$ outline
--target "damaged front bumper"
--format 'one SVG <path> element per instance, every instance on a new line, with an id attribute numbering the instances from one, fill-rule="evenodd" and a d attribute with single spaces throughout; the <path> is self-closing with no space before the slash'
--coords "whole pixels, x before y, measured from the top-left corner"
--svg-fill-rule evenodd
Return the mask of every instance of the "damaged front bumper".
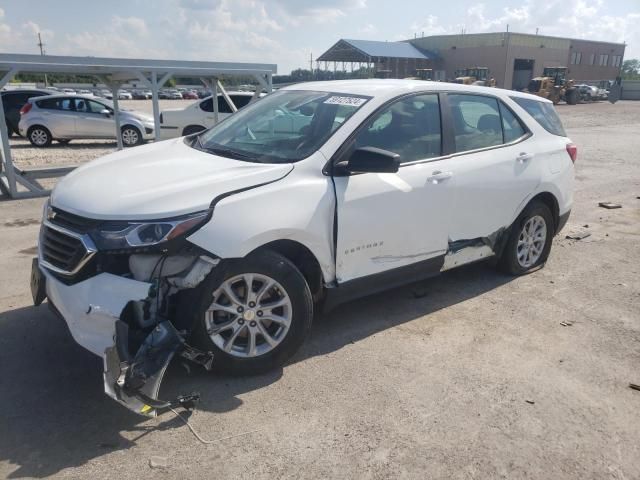
<path id="1" fill-rule="evenodd" d="M 104 366 L 104 385 L 105 393 L 123 405 L 137 413 L 148 416 L 156 416 L 161 409 L 179 405 L 188 406 L 196 400 L 197 395 L 179 397 L 170 403 L 158 399 L 159 388 L 167 367 L 174 356 L 178 355 L 211 369 L 213 354 L 194 349 L 185 343 L 186 332 L 178 331 L 169 320 L 158 319 L 144 328 L 123 321 L 124 311 L 131 302 L 138 303 L 153 299 L 157 293 L 154 283 L 136 280 L 108 273 L 101 273 L 83 281 L 70 285 L 63 282 L 45 268 L 40 267 L 36 261 L 33 266 L 32 279 L 32 290 L 36 304 L 43 299 L 42 291 L 46 292 L 46 296 L 51 304 L 65 320 L 73 337 L 77 343 L 102 358 Z"/>

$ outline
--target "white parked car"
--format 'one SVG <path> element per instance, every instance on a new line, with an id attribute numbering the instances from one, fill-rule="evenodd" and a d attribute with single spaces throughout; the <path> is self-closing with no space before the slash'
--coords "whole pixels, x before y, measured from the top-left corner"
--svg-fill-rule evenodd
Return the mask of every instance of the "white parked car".
<path id="1" fill-rule="evenodd" d="M 118 93 L 118 99 L 129 100 L 133 99 L 131 92 L 125 91 L 123 90 L 119 90 Z"/>
<path id="2" fill-rule="evenodd" d="M 213 97 L 211 96 L 197 101 L 184 108 L 176 109 L 166 109 L 161 112 L 160 119 L 161 138 L 166 139 L 193 134 L 215 125 L 215 118 L 213 110 Z M 253 96 L 253 92 L 229 92 L 228 95 L 238 110 L 249 104 Z M 233 113 L 223 96 L 219 93 L 218 98 L 219 122 Z"/>
<path id="3" fill-rule="evenodd" d="M 43 97 L 32 97 L 20 110 L 19 132 L 31 142 L 35 147 L 49 147 L 54 139 L 61 143 L 67 143 L 73 139 L 110 139 L 115 138 L 115 121 L 113 104 L 108 100 L 93 96 L 67 95 L 52 95 Z M 128 147 L 138 145 L 154 138 L 154 122 L 152 117 L 144 114 L 123 109 L 119 109 L 120 113 L 121 135 L 124 146 Z"/>
<path id="4" fill-rule="evenodd" d="M 149 415 L 170 404 L 156 399 L 166 364 L 176 355 L 228 373 L 256 373 L 283 364 L 306 338 L 315 310 L 327 310 L 337 303 L 425 278 L 468 263 L 494 258 L 501 269 L 514 275 L 525 274 L 545 265 L 554 237 L 567 221 L 571 208 L 576 148 L 566 135 L 551 102 L 529 94 L 493 88 L 407 80 L 354 80 L 300 84 L 284 88 L 249 106 L 204 133 L 114 153 L 78 168 L 59 182 L 46 205 L 32 277 L 35 304 L 47 300 L 64 317 L 76 341 L 104 359 L 106 393 L 136 411 Z"/>

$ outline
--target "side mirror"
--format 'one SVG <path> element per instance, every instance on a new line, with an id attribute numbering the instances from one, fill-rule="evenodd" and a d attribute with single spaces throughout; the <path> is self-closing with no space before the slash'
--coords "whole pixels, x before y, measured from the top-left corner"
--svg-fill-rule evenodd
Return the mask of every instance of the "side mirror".
<path id="1" fill-rule="evenodd" d="M 346 170 L 351 173 L 394 173 L 398 172 L 400 163 L 400 155 L 396 153 L 373 147 L 362 147 L 353 151 L 346 165 Z"/>
<path id="2" fill-rule="evenodd" d="M 105 116 L 108 117 L 112 116 L 111 115 L 111 111 L 108 109 L 102 109 L 100 113 Z"/>

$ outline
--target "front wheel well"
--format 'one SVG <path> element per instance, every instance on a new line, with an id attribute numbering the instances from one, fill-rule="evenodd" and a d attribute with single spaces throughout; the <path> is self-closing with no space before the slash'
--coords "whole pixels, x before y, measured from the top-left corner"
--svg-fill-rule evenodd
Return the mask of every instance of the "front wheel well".
<path id="1" fill-rule="evenodd" d="M 314 254 L 304 245 L 296 241 L 283 239 L 274 241 L 261 246 L 256 249 L 252 253 L 262 250 L 268 250 L 275 251 L 289 260 L 299 269 L 309 286 L 314 302 L 318 301 L 322 298 L 323 292 L 323 277 L 320 265 Z"/>
<path id="2" fill-rule="evenodd" d="M 545 204 L 550 210 L 552 214 L 554 225 L 554 234 L 557 233 L 559 225 L 559 206 L 558 202 L 556 198 L 552 193 L 548 192 L 543 192 L 538 194 L 534 197 L 528 202 L 527 206 L 535 201 L 539 201 Z"/>

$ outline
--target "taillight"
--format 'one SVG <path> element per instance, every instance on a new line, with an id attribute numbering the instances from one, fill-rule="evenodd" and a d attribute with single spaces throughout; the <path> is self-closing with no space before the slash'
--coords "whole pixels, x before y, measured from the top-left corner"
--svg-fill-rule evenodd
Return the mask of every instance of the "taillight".
<path id="1" fill-rule="evenodd" d="M 566 145 L 566 150 L 570 157 L 574 164 L 577 158 L 577 147 L 574 143 L 570 143 Z"/>
<path id="2" fill-rule="evenodd" d="M 26 104 L 22 106 L 19 113 L 22 115 L 26 114 L 27 113 L 31 110 L 33 105 L 31 103 L 27 102 Z"/>

